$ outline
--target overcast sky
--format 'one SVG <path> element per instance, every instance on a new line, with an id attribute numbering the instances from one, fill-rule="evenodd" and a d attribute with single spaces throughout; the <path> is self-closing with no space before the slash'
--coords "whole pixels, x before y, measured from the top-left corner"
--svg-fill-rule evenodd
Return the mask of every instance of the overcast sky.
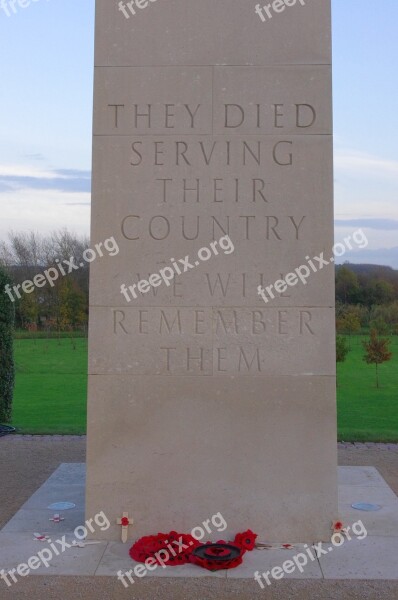
<path id="1" fill-rule="evenodd" d="M 0 9 L 1 90 L 0 95 L 0 239 L 4 239 L 8 230 L 34 230 L 44 232 L 66 226 L 77 233 L 89 232 L 94 10 L 94 0 L 35 0 L 30 6 L 9 17 Z M 379 254 L 398 268 L 398 103 L 398 0 L 333 0 L 335 177 L 336 239 L 360 226 L 364 228 L 369 239 L 371 249 L 388 249 Z"/>

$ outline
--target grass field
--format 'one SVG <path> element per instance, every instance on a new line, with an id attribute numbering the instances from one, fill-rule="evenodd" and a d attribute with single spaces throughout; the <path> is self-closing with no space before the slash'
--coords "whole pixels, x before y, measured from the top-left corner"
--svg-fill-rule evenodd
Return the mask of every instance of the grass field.
<path id="1" fill-rule="evenodd" d="M 86 425 L 86 384 L 87 340 L 83 338 L 72 339 L 15 339 L 15 356 L 17 368 L 13 423 L 22 433 L 41 433 L 84 434 Z M 398 441 L 398 337 L 392 338 L 393 360 L 379 367 L 381 388 L 376 390 L 375 367 L 362 361 L 363 351 L 361 343 L 365 336 L 351 336 L 351 350 L 345 363 L 338 366 L 338 417 L 339 439 L 347 441 Z"/>
<path id="2" fill-rule="evenodd" d="M 363 355 L 362 340 L 369 339 L 365 336 L 352 336 L 350 340 L 351 350 L 348 355 L 345 363 L 338 365 L 338 422 L 339 440 L 352 441 L 398 441 L 398 337 L 393 335 L 390 347 L 393 353 L 392 360 L 379 366 L 380 384 L 380 389 L 376 389 L 376 379 L 375 366 L 366 364 L 362 359 Z"/>
<path id="3" fill-rule="evenodd" d="M 24 433 L 84 434 L 86 429 L 87 349 L 87 339 L 83 338 L 69 339 L 63 338 L 58 340 L 54 339 L 18 339 L 14 341 L 16 368 L 16 383 L 14 400 L 13 425 Z"/>

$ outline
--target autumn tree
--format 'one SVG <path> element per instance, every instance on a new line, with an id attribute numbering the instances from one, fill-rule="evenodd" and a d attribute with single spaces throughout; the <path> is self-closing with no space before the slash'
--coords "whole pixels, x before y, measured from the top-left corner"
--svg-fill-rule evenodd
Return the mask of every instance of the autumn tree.
<path id="1" fill-rule="evenodd" d="M 370 322 L 370 325 L 371 329 L 375 329 L 378 335 L 387 335 L 390 333 L 390 329 L 385 320 L 380 316 Z"/>
<path id="2" fill-rule="evenodd" d="M 350 312 L 340 319 L 339 324 L 341 331 L 347 333 L 351 335 L 359 332 L 361 328 L 361 324 L 359 319 L 357 315 L 351 312 Z"/>
<path id="3" fill-rule="evenodd" d="M 371 314 L 371 322 L 376 322 L 380 323 L 384 322 L 390 329 L 390 330 L 394 330 L 395 326 L 398 326 L 398 300 L 387 305 L 377 305 L 372 307 Z M 385 331 L 379 331 L 382 335 Z"/>
<path id="4" fill-rule="evenodd" d="M 17 327 L 25 327 L 34 324 L 46 326 L 55 322 L 58 330 L 62 325 L 68 327 L 85 325 L 87 320 L 88 300 L 89 263 L 84 260 L 84 252 L 89 246 L 89 240 L 85 237 L 77 236 L 64 228 L 44 236 L 33 232 L 10 232 L 7 241 L 0 243 L 0 263 L 11 278 L 14 284 L 21 284 L 27 280 L 32 281 L 36 275 L 41 273 L 50 268 L 54 269 L 59 272 L 59 278 L 55 285 L 48 284 L 36 289 L 30 294 L 25 294 L 15 303 Z M 76 270 L 69 272 L 64 261 L 69 261 L 73 256 L 75 264 L 84 265 Z M 63 265 L 67 273 L 63 275 L 59 265 Z M 64 284 L 64 280 L 69 282 Z"/>
<path id="5" fill-rule="evenodd" d="M 60 301 L 59 310 L 59 318 L 61 329 L 68 329 L 81 326 L 85 324 L 87 320 L 87 316 L 85 311 L 86 305 L 86 299 L 84 294 L 80 289 L 76 282 L 70 278 L 66 277 L 60 283 L 59 297 Z"/>
<path id="6" fill-rule="evenodd" d="M 378 366 L 383 363 L 392 359 L 392 352 L 389 350 L 390 342 L 389 338 L 382 338 L 378 337 L 377 331 L 372 328 L 370 340 L 364 341 L 363 344 L 365 351 L 364 359 L 367 364 L 375 364 L 376 368 L 376 378 L 377 388 L 379 388 L 379 377 Z"/>
<path id="7" fill-rule="evenodd" d="M 360 318 L 359 313 L 356 306 L 348 306 L 340 316 L 336 319 L 336 325 L 338 333 L 342 333 L 350 335 L 350 336 L 356 333 L 359 333 L 361 329 L 361 322 Z"/>

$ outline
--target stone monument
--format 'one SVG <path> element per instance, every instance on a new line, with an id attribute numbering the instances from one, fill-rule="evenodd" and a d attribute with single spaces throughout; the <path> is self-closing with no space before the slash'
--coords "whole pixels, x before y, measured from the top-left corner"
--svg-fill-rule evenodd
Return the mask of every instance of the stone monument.
<path id="1" fill-rule="evenodd" d="M 92 246 L 114 235 L 120 250 L 117 256 L 100 257 L 91 265 L 90 302 L 87 495 L 87 518 L 103 510 L 114 526 L 98 536 L 120 540 L 120 519 L 124 512 L 135 519 L 128 531 L 129 539 L 173 529 L 188 532 L 219 511 L 228 523 L 225 539 L 249 527 L 271 543 L 326 540 L 337 509 L 334 312 L 334 270 L 323 266 L 315 257 L 330 257 L 333 244 L 333 213 L 330 0 L 275 0 L 265 6 L 246 0 L 136 0 L 132 2 L 96 0 L 96 32 L 93 171 Z"/>

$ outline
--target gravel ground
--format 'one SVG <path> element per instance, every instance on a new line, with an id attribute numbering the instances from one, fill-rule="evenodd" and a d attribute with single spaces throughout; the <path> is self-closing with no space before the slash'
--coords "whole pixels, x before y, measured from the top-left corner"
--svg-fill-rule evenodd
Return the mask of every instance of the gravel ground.
<path id="1" fill-rule="evenodd" d="M 257 598 L 291 600 L 398 600 L 398 582 L 368 581 L 276 581 L 271 589 L 261 590 L 256 583 L 247 580 L 189 579 L 145 579 L 126 589 L 112 577 L 56 577 L 34 576 L 21 581 L 9 589 L 0 581 L 0 600 L 154 600 L 235 600 L 251 600 Z M 4 525 L 30 496 L 62 462 L 85 462 L 85 438 L 70 436 L 7 436 L 0 439 L 0 471 L 3 476 L 3 483 L 0 487 L 0 528 Z M 398 445 L 356 444 L 339 444 L 339 464 L 375 466 L 398 495 Z"/>

